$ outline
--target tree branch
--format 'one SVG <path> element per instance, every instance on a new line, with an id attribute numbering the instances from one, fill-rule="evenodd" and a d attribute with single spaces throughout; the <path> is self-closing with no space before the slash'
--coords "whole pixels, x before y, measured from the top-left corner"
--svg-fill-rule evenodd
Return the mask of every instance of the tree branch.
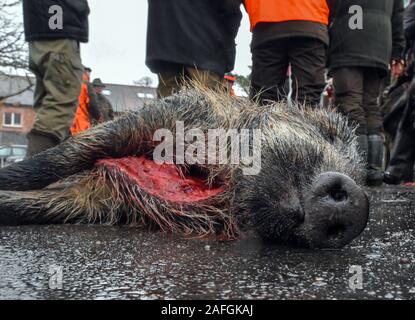
<path id="1" fill-rule="evenodd" d="M 0 102 L 2 102 L 7 99 L 21 94 L 28 90 L 32 88 L 34 84 L 28 75 L 26 73 L 26 80 L 28 83 L 28 85 L 22 89 L 18 91 L 4 96 L 0 96 Z"/>

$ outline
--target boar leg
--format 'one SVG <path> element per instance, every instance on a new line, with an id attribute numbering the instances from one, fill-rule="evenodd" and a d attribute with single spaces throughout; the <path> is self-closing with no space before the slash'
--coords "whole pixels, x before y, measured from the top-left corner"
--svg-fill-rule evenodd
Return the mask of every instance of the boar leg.
<path id="1" fill-rule="evenodd" d="M 7 190 L 24 191 L 41 189 L 61 179 L 83 171 L 92 168 L 97 160 L 107 158 L 117 158 L 129 155 L 143 154 L 152 149 L 152 138 L 155 128 L 172 128 L 171 119 L 174 119 L 173 108 L 166 103 L 159 106 L 147 107 L 137 113 L 129 113 L 121 117 L 93 128 L 74 137 L 70 138 L 54 148 L 45 151 L 30 158 L 6 168 L 0 169 L 0 190 Z"/>

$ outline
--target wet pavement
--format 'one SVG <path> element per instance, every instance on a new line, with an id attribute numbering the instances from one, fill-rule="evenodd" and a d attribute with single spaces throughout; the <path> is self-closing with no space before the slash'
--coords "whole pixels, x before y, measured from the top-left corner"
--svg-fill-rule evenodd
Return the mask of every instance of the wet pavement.
<path id="1" fill-rule="evenodd" d="M 96 226 L 46 226 L 0 227 L 0 299 L 325 299 L 415 299 L 415 189 L 398 187 L 383 189 L 372 189 L 368 191 L 372 200 L 370 225 L 361 237 L 341 250 L 307 250 L 278 246 L 266 246 L 251 237 L 235 242 L 220 242 L 209 240 L 188 239 L 131 228 Z"/>

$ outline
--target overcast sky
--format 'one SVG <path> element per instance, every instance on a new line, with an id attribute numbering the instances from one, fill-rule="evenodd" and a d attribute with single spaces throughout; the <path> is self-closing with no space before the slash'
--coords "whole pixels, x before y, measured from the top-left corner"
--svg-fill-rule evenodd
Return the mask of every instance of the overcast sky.
<path id="1" fill-rule="evenodd" d="M 130 84 L 134 81 L 146 76 L 152 77 L 154 86 L 157 84 L 157 78 L 145 65 L 146 29 L 147 25 L 147 0 L 120 0 L 116 1 L 106 0 L 88 0 L 91 9 L 90 20 L 90 42 L 81 46 L 83 63 L 93 69 L 92 78 L 99 77 L 105 82 L 110 83 Z M 237 55 L 235 73 L 247 75 L 250 71 L 248 67 L 251 63 L 251 57 L 249 46 L 251 35 L 249 31 L 249 22 L 245 10 L 241 8 L 244 16 L 237 39 Z"/>

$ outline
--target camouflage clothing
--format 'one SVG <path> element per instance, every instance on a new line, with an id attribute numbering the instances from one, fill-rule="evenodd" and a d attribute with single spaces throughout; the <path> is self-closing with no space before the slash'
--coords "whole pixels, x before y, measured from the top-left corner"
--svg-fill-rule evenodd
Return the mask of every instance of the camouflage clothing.
<path id="1" fill-rule="evenodd" d="M 79 45 L 76 40 L 64 39 L 57 40 L 37 41 L 29 42 L 29 67 L 36 76 L 36 86 L 34 94 L 34 109 L 36 113 L 35 121 L 31 132 L 37 134 L 50 136 L 58 143 L 65 139 L 68 135 L 75 113 L 81 86 L 83 66 L 81 62 Z"/>

